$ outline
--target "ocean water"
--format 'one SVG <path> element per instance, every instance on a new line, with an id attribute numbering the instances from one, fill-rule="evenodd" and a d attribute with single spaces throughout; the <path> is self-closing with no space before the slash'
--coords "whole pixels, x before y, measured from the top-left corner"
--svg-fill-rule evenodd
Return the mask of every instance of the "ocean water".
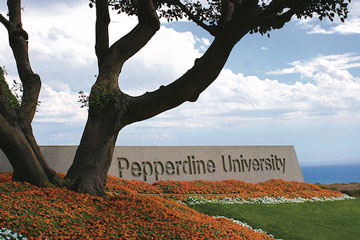
<path id="1" fill-rule="evenodd" d="M 360 182 L 360 164 L 355 164 L 353 165 L 339 165 L 317 166 L 302 166 L 301 168 L 305 182 L 310 183 L 320 183 L 324 184 L 339 183 L 345 183 Z"/>

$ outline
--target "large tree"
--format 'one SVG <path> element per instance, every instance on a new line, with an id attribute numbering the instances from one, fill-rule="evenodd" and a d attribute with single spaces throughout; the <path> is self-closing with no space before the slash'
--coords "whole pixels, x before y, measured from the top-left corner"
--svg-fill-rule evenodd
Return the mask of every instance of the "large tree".
<path id="1" fill-rule="evenodd" d="M 9 17 L 0 14 L 0 21 L 8 31 L 10 46 L 14 54 L 20 79 L 23 85 L 22 101 L 18 102 L 11 93 L 4 79 L 0 78 L 0 146 L 12 164 L 14 171 L 14 179 L 25 181 L 41 186 L 46 186 L 50 184 L 63 185 L 78 192 L 104 196 L 104 190 L 116 140 L 120 130 L 130 124 L 150 118 L 170 109 L 174 108 L 187 101 L 194 102 L 205 89 L 217 78 L 234 46 L 248 33 L 268 34 L 271 30 L 280 29 L 295 16 L 299 18 L 316 16 L 321 20 L 325 18 L 332 20 L 337 15 L 342 22 L 347 17 L 349 0 L 209 0 L 205 1 L 177 0 L 90 0 L 90 7 L 96 7 L 96 21 L 95 50 L 98 62 L 98 72 L 97 79 L 91 90 L 88 101 L 89 109 L 87 122 L 72 165 L 66 176 L 66 180 L 62 180 L 46 163 L 32 133 L 31 122 L 34 116 L 41 84 L 40 77 L 32 71 L 28 55 L 28 36 L 21 24 L 21 0 L 8 0 Z M 144 47 L 160 28 L 160 17 L 174 22 L 185 17 L 214 36 L 212 43 L 203 55 L 195 61 L 192 67 L 180 77 L 167 86 L 160 86 L 158 90 L 138 96 L 129 96 L 120 89 L 118 81 L 124 63 Z M 111 19 L 109 12 L 112 8 L 122 14 L 137 15 L 138 24 L 127 34 L 110 46 L 108 28 Z"/>

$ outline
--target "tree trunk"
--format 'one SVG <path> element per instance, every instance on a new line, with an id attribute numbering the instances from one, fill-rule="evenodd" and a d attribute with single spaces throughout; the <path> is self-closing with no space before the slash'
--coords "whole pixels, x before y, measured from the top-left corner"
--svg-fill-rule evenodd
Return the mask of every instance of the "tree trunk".
<path id="1" fill-rule="evenodd" d="M 22 122 L 17 122 L 14 124 L 9 124 L 0 114 L 0 147 L 3 151 L 12 165 L 14 173 L 13 174 L 13 179 L 19 181 L 25 181 L 38 186 L 50 186 L 53 184 L 63 186 L 65 183 L 46 163 L 32 133 L 32 129 L 30 125 Z"/>
<path id="2" fill-rule="evenodd" d="M 89 111 L 89 115 L 81 141 L 76 153 L 73 163 L 67 173 L 66 178 L 71 180 L 71 184 L 70 189 L 80 193 L 88 193 L 92 195 L 105 196 L 105 187 L 107 179 L 107 175 L 112 159 L 115 144 L 119 130 L 115 127 L 117 126 L 116 120 L 117 116 L 116 109 L 105 108 L 98 111 Z"/>
<path id="3" fill-rule="evenodd" d="M 2 68 L 0 68 L 0 146 L 10 162 L 14 170 L 13 179 L 21 181 L 26 181 L 38 186 L 48 186 L 52 183 L 58 185 L 62 185 L 66 182 L 58 176 L 55 171 L 50 168 L 45 161 L 42 155 L 39 147 L 33 135 L 31 124 L 35 114 L 41 85 L 40 77 L 32 71 L 28 54 L 28 35 L 22 27 L 21 16 L 22 9 L 20 0 L 7 1 L 9 20 L 0 14 L 0 21 L 8 31 L 9 43 L 15 58 L 18 72 L 23 88 L 23 95 L 21 101 L 18 101 L 9 89 L 8 85 L 5 80 L 5 74 Z"/>

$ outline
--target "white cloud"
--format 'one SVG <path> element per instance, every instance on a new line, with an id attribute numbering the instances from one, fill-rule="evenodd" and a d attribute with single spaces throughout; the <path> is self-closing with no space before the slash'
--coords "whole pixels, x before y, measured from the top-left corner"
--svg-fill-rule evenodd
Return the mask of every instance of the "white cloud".
<path id="1" fill-rule="evenodd" d="M 311 34 L 333 34 L 337 32 L 333 29 L 335 28 L 331 28 L 328 30 L 321 27 L 323 26 L 317 25 L 313 25 L 312 27 L 311 25 L 311 29 L 306 33 Z"/>
<path id="2" fill-rule="evenodd" d="M 90 9 L 86 4 L 74 6 L 70 6 L 61 3 L 51 6 L 57 11 L 44 11 L 44 9 L 34 8 L 29 5 L 23 13 L 23 24 L 30 37 L 29 44 L 30 55 L 40 59 L 45 62 L 51 62 L 62 63 L 72 65 L 85 65 L 96 60 L 94 53 L 94 9 Z"/>
<path id="3" fill-rule="evenodd" d="M 356 18 L 358 19 L 352 19 L 348 21 L 344 24 L 341 24 L 333 28 L 333 32 L 336 32 L 347 35 L 350 34 L 360 34 L 360 18 Z"/>
<path id="4" fill-rule="evenodd" d="M 44 4 L 40 7 L 35 4 L 34 1 L 24 1 L 24 9 L 22 17 L 24 28 L 28 33 L 29 37 L 29 55 L 33 70 L 40 75 L 42 81 L 47 83 L 56 81 L 61 82 L 65 82 L 70 86 L 84 86 L 84 80 L 94 81 L 92 75 L 96 74 L 96 60 L 94 50 L 94 9 L 90 9 L 86 3 L 73 5 L 52 1 L 52 4 Z M 1 64 L 6 66 L 10 74 L 17 75 L 17 71 L 12 52 L 8 44 L 8 35 L 4 27 L 0 26 L 0 54 Z"/>
<path id="5" fill-rule="evenodd" d="M 80 103 L 77 103 L 79 95 L 77 92 L 73 92 L 68 85 L 64 84 L 61 86 L 57 86 L 57 90 L 46 84 L 43 84 L 39 99 L 41 103 L 40 104 L 37 114 L 35 115 L 34 122 L 41 122 L 64 123 L 82 125 L 84 124 L 87 116 L 87 110 L 84 108 L 80 108 Z"/>
<path id="6" fill-rule="evenodd" d="M 330 74 L 340 80 L 344 80 L 345 81 L 349 79 L 354 79 L 351 75 L 347 70 L 351 68 L 356 68 L 360 67 L 360 56 L 355 56 L 352 54 L 349 53 L 345 54 L 324 56 L 319 56 L 310 61 L 304 62 L 296 61 L 289 64 L 293 67 L 272 71 L 268 74 L 281 74 L 300 73 L 302 77 L 316 78 L 316 74 L 320 74 L 322 70 Z"/>
<path id="7" fill-rule="evenodd" d="M 301 122 L 312 120 L 321 121 L 325 119 L 358 121 L 360 110 L 360 79 L 352 75 L 348 70 L 360 67 L 360 56 L 355 56 L 351 54 L 320 56 L 308 61 L 298 61 L 291 63 L 292 67 L 271 72 L 271 74 L 300 74 L 302 78 L 307 81 L 290 84 L 280 82 L 274 79 L 260 79 L 255 76 L 245 76 L 241 73 L 237 74 L 228 69 L 224 69 L 217 80 L 202 94 L 196 103 L 187 103 L 180 107 L 163 114 L 143 124 L 147 126 L 180 127 L 216 127 L 240 125 L 247 123 L 272 122 Z"/>
<path id="8" fill-rule="evenodd" d="M 45 7 L 40 7 L 29 0 L 24 5 L 24 10 L 22 14 L 23 27 L 28 32 L 29 38 L 29 54 L 31 59 L 48 63 L 62 65 L 86 66 L 96 61 L 95 50 L 95 8 L 89 8 L 88 4 L 84 3 L 83 4 L 59 2 L 53 2 Z M 113 42 L 133 28 L 137 22 L 136 18 L 118 14 L 114 11 L 110 11 L 113 20 L 109 27 L 110 31 L 110 41 Z M 0 44 L 0 56 L 12 57 L 10 49 L 7 44 Z M 4 27 L 0 27 L 0 42 L 7 42 L 7 33 Z"/>
<path id="9" fill-rule="evenodd" d="M 161 87 L 159 86 L 168 84 L 176 79 L 186 72 L 193 64 L 195 59 L 201 55 L 200 51 L 195 46 L 198 41 L 191 32 L 177 32 L 173 29 L 162 26 L 159 31 L 142 50 L 125 64 L 123 73 L 120 77 L 120 86 L 127 92 L 134 95 L 142 94 L 146 91 L 151 91 Z"/>
<path id="10" fill-rule="evenodd" d="M 209 40 L 205 38 L 201 38 L 201 40 L 202 40 L 204 45 L 207 46 L 211 45 L 210 44 L 210 41 Z"/>

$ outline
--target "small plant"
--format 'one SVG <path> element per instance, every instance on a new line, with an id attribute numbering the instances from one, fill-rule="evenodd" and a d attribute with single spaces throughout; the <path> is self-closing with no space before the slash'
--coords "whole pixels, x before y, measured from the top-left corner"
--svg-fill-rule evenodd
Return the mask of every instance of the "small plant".
<path id="1" fill-rule="evenodd" d="M 79 98 L 78 102 L 81 103 L 81 108 L 85 107 L 89 110 L 91 104 L 92 109 L 96 110 L 103 109 L 110 105 L 115 104 L 117 103 L 117 99 L 115 94 L 111 92 L 110 92 L 105 88 L 102 86 L 94 86 L 92 92 L 91 97 L 82 91 L 79 91 Z"/>
<path id="2" fill-rule="evenodd" d="M 88 110 L 89 106 L 89 96 L 84 93 L 83 91 L 79 91 L 78 94 L 79 92 L 79 98 L 78 102 L 82 104 L 81 105 L 80 107 L 82 108 L 86 107 Z"/>
<path id="3" fill-rule="evenodd" d="M 7 73 L 5 67 L 0 67 L 0 82 L 2 90 L 10 106 L 16 110 L 20 108 L 21 102 L 18 98 L 18 93 L 17 93 L 14 95 L 13 91 L 12 91 L 14 87 L 10 89 L 8 84 L 5 79 L 5 78 L 7 75 Z M 14 81 L 15 83 L 15 80 Z M 21 101 L 21 98 L 20 99 Z"/>
<path id="4" fill-rule="evenodd" d="M 10 104 L 10 106 L 17 110 L 20 108 L 22 102 L 23 92 L 23 87 L 22 83 L 14 79 L 11 88 L 9 86 L 5 79 L 7 75 L 7 73 L 5 67 L 0 67 L 0 83 L 5 95 L 7 99 Z M 40 105 L 41 101 L 37 101 L 37 110 Z"/>

